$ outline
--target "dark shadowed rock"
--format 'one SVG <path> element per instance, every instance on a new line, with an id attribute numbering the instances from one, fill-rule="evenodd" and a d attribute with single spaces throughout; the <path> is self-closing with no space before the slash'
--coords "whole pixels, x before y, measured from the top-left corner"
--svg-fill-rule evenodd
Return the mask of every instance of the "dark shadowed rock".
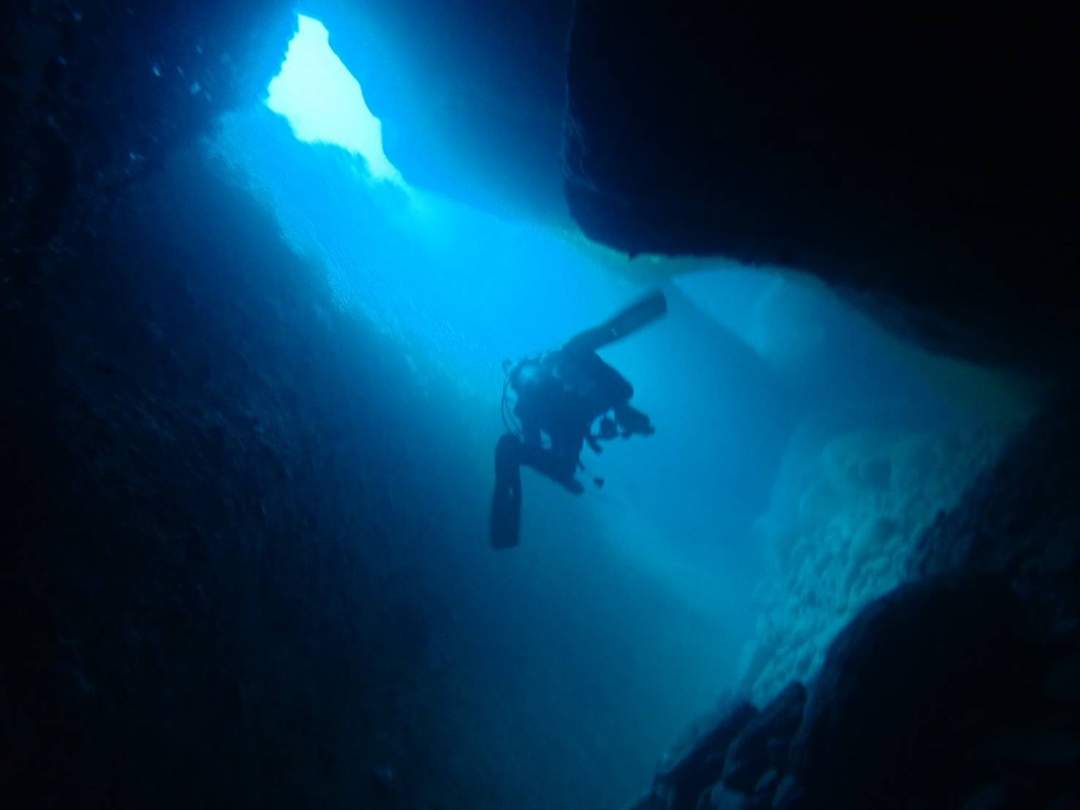
<path id="1" fill-rule="evenodd" d="M 1073 704 L 1080 704 L 1080 653 L 1076 653 L 1056 663 L 1045 679 L 1044 684 L 1045 694 L 1052 699 Z"/>
<path id="2" fill-rule="evenodd" d="M 653 792 L 650 793 L 633 804 L 629 810 L 666 810 L 667 806 L 667 802 L 662 798 Z"/>
<path id="3" fill-rule="evenodd" d="M 698 804 L 696 810 L 750 810 L 751 806 L 750 801 L 745 795 L 729 790 L 722 785 L 717 785 L 704 796 Z"/>
<path id="4" fill-rule="evenodd" d="M 812 807 L 827 801 L 835 808 L 879 806 L 886 802 L 932 801 L 934 806 L 958 806 L 978 783 L 968 753 L 991 731 L 1028 714 L 1031 676 L 1024 614 L 1017 599 L 1001 580 L 989 578 L 939 578 L 901 587 L 867 606 L 834 641 L 807 703 L 803 722 L 793 745 L 792 768 Z"/>
<path id="5" fill-rule="evenodd" d="M 1048 805 L 1047 810 L 1078 810 L 1080 807 L 1080 789 L 1075 788 L 1058 796 Z"/>
<path id="6" fill-rule="evenodd" d="M 772 808 L 773 799 L 781 782 L 781 776 L 778 770 L 770 770 L 763 775 L 758 781 L 751 795 L 751 806 L 754 808 Z"/>
<path id="7" fill-rule="evenodd" d="M 987 784 L 979 788 L 969 796 L 962 806 L 962 810 L 1005 810 L 1008 806 L 1008 794 L 1005 788 L 998 784 Z"/>
<path id="8" fill-rule="evenodd" d="M 1058 731 L 1044 730 L 1035 731 L 1026 730 L 1005 732 L 993 735 L 979 744 L 975 751 L 975 756 L 980 759 L 989 760 L 999 767 L 1006 767 L 1011 764 L 1042 766 L 1046 768 L 1063 768 L 1074 770 L 1080 767 L 1080 740 L 1070 734 Z"/>
<path id="9" fill-rule="evenodd" d="M 586 0 L 576 3 L 568 66 L 567 198 L 572 213 L 588 236 L 630 254 L 719 255 L 806 268 L 835 285 L 858 292 L 888 323 L 903 324 L 928 343 L 978 356 L 1052 363 L 1072 362 L 1067 346 L 1078 313 L 1073 298 L 1061 297 L 1080 258 L 1074 232 L 1080 206 L 1077 118 L 1067 109 L 1070 75 L 1078 74 L 1077 21 L 1073 10 L 1036 13 L 1021 20 L 1010 11 L 981 6 L 975 13 L 946 3 L 947 12 L 930 16 L 907 11 L 886 15 L 838 2 L 784 6 L 687 0 L 683 2 L 623 4 Z"/>
<path id="10" fill-rule="evenodd" d="M 753 792 L 758 782 L 770 768 L 782 769 L 786 767 L 787 752 L 791 741 L 801 722 L 807 695 L 806 687 L 797 681 L 787 687 L 756 717 L 750 721 L 729 747 L 725 760 L 723 782 L 729 788 L 747 793 Z"/>
<path id="11" fill-rule="evenodd" d="M 1080 650 L 1080 500 L 1074 496 L 1080 487 L 1080 386 L 1075 379 L 1071 385 L 1063 385 L 1045 404 L 1039 415 L 1015 438 L 995 465 L 978 478 L 958 505 L 946 515 L 942 515 L 920 536 L 910 564 L 910 576 L 919 577 L 952 573 L 987 573 L 1007 577 L 1017 592 L 1038 612 L 1038 626 L 1045 634 L 1054 659 L 1062 661 Z"/>
<path id="12" fill-rule="evenodd" d="M 724 769 L 725 756 L 731 742 L 758 712 L 752 705 L 744 701 L 734 704 L 704 733 L 693 742 L 687 751 L 661 770 L 656 777 L 653 793 L 663 799 L 666 810 L 694 810 L 705 791 L 720 779 Z"/>
<path id="13" fill-rule="evenodd" d="M 422 636 L 435 600 L 420 591 L 423 574 L 406 589 L 384 572 L 413 565 L 395 552 L 398 537 L 420 544 L 431 524 L 406 514 L 394 518 L 394 543 L 376 521 L 393 490 L 426 491 L 437 510 L 441 492 L 405 468 L 385 477 L 383 461 L 435 442 L 421 425 L 407 431 L 397 421 L 419 389 L 402 356 L 359 321 L 333 308 L 322 270 L 297 258 L 277 232 L 272 215 L 232 181 L 189 152 L 125 192 L 97 233 L 60 262 L 33 310 L 3 321 L 1 358 L 10 359 L 0 414 L 18 416 L 18 435 L 0 429 L 0 450 L 8 464 L 3 513 L 8 517 L 0 558 L 0 609 L 17 619 L 0 658 L 0 782 L 7 795 L 35 797 L 34 807 L 187 808 L 208 802 L 219 807 L 422 807 L 441 766 L 425 753 L 398 759 L 405 737 L 424 734 L 401 718 L 425 656 Z M 390 757 L 396 770 L 391 805 L 364 764 Z M 391 729 L 394 740 L 379 739 L 370 729 Z M 375 386 L 389 398 L 370 401 Z"/>
<path id="14" fill-rule="evenodd" d="M 802 785 L 793 775 L 789 774 L 782 779 L 776 789 L 772 803 L 773 810 L 807 810 L 809 806 L 806 801 L 806 792 Z"/>
<path id="15" fill-rule="evenodd" d="M 0 134 L 0 224 L 0 257 L 11 260 L 21 274 L 30 274 L 49 241 L 94 210 L 107 207 L 118 192 L 161 163 L 170 152 L 203 134 L 221 113 L 238 105 L 256 102 L 280 63 L 297 21 L 291 5 L 280 0 L 257 0 L 130 3 L 122 8 L 104 1 L 17 3 L 0 31 L 0 45 L 11 68 L 0 90 L 9 123 Z"/>

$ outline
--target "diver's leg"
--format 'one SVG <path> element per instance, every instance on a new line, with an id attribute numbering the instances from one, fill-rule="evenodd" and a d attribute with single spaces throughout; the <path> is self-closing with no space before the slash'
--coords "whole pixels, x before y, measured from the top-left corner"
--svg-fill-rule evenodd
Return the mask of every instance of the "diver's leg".
<path id="1" fill-rule="evenodd" d="M 656 432 L 650 419 L 645 413 L 635 408 L 628 403 L 624 402 L 613 408 L 617 421 L 624 432 L 624 436 L 629 436 L 634 434 L 651 435 Z"/>
<path id="2" fill-rule="evenodd" d="M 604 323 L 575 336 L 563 348 L 573 351 L 594 351 L 631 334 L 664 315 L 667 310 L 666 300 L 662 292 L 657 290 L 632 304 Z"/>
<path id="3" fill-rule="evenodd" d="M 517 437 L 508 433 L 501 437 L 497 444 L 495 452 L 495 485 L 490 518 L 490 538 L 492 546 L 496 548 L 509 548 L 518 544 L 520 535 L 520 519 L 522 498 L 520 468 L 523 445 Z"/>

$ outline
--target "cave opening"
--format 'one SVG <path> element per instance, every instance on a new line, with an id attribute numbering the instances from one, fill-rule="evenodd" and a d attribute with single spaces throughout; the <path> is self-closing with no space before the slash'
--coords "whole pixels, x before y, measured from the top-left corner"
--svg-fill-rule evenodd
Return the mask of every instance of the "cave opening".
<path id="1" fill-rule="evenodd" d="M 417 367 L 417 386 L 436 391 L 446 381 L 454 395 L 419 407 L 407 417 L 420 426 L 448 418 L 466 435 L 444 436 L 439 449 L 466 487 L 458 514 L 432 553 L 461 577 L 434 585 L 461 605 L 455 622 L 427 617 L 451 643 L 464 645 L 472 623 L 487 622 L 491 645 L 460 665 L 477 702 L 497 672 L 522 655 L 535 656 L 535 666 L 515 672 L 517 690 L 473 732 L 476 746 L 500 723 L 539 716 L 538 695 L 561 694 L 559 709 L 543 715 L 546 734 L 597 724 L 607 734 L 639 715 L 642 700 L 655 708 L 626 743 L 641 758 L 727 692 L 746 693 L 765 703 L 793 678 L 808 679 L 820 666 L 828 642 L 862 605 L 901 582 L 915 539 L 991 460 L 1025 408 L 1023 397 L 989 372 L 918 349 L 888 334 L 823 285 L 788 267 L 753 267 L 719 259 L 680 263 L 651 255 L 631 260 L 600 250 L 571 229 L 475 203 L 491 196 L 397 170 L 383 148 L 393 133 L 368 110 L 359 82 L 331 49 L 327 27 L 304 16 L 280 73 L 270 84 L 266 109 L 253 107 L 226 115 L 216 146 L 273 206 L 282 230 L 299 250 L 318 259 L 331 279 L 337 306 L 373 321 Z M 523 547 L 495 573 L 483 542 L 503 373 L 503 361 L 546 350 L 657 286 L 669 297 L 670 313 L 661 323 L 601 353 L 634 382 L 636 402 L 656 420 L 657 436 L 618 444 L 584 462 L 606 484 L 576 499 L 527 471 Z M 435 133 L 425 163 L 468 164 L 451 134 Z M 636 653 L 659 635 L 667 639 L 668 655 L 644 667 Z M 517 592 L 495 623 L 482 617 L 508 581 Z M 606 715 L 592 714 L 584 683 L 613 696 Z M 394 98 L 399 108 L 431 102 L 420 94 Z M 569 581 L 590 595 L 563 605 Z M 348 156 L 363 156 L 366 169 L 358 172 Z M 557 671 L 567 655 L 577 662 L 571 670 Z M 559 643 L 523 642 L 563 634 Z M 530 741 L 514 756 L 529 762 Z M 370 180 L 393 179 L 388 189 Z"/>
<path id="2" fill-rule="evenodd" d="M 810 182 L 837 167 L 815 162 L 796 185 L 786 171 L 819 147 L 846 161 L 830 127 L 786 127 L 773 111 L 811 112 L 821 77 L 841 86 L 844 72 L 802 70 L 827 50 L 729 25 L 729 49 L 641 8 L 562 0 L 460 2 L 304 0 L 298 6 L 239 0 L 111 10 L 106 3 L 36 4 L 0 35 L 10 46 L 0 88 L 14 107 L 3 238 L 4 354 L 13 392 L 1 401 L 13 507 L 3 598 L 20 623 L 2 667 L 6 785 L 60 804 L 189 807 L 207 799 L 238 807 L 575 808 L 724 806 L 724 785 L 763 807 L 813 789 L 812 807 L 865 807 L 899 789 L 900 803 L 952 807 L 1019 789 L 1016 806 L 1045 806 L 1075 757 L 1075 581 L 1075 392 L 1033 418 L 1040 390 L 981 359 L 1076 355 L 1054 328 L 1027 344 L 1037 307 L 1014 333 L 1006 317 L 1041 296 L 1011 294 L 1009 275 L 965 291 L 957 279 L 996 250 L 977 219 L 900 242 L 921 209 L 855 172 L 824 194 Z M 656 428 L 584 448 L 575 483 L 524 469 L 520 544 L 494 550 L 489 532 L 499 446 L 515 426 L 499 410 L 517 361 L 548 357 L 628 305 L 661 292 L 666 314 L 596 352 L 633 385 L 632 402 Z M 941 750 L 965 764 L 935 795 Z M 709 72 L 756 61 L 770 69 L 713 82 Z M 881 157 L 863 140 L 855 170 Z M 1015 596 L 1038 621 L 1017 621 Z"/>
<path id="3" fill-rule="evenodd" d="M 329 30 L 318 20 L 301 14 L 298 18 L 298 30 L 290 41 L 280 71 L 267 86 L 266 107 L 287 119 L 297 139 L 306 142 L 334 144 L 353 154 L 363 157 L 372 176 L 384 180 L 400 180 L 400 174 L 383 152 L 382 124 L 369 110 L 360 84 L 331 47 Z"/>

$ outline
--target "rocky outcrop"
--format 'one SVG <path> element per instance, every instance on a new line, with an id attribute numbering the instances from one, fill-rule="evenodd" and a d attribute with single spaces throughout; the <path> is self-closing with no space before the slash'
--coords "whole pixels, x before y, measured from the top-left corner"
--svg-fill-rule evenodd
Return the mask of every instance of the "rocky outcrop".
<path id="1" fill-rule="evenodd" d="M 1066 686 L 1074 663 L 1057 658 L 1061 640 L 1033 621 L 1032 608 L 999 576 L 936 577 L 901 587 L 868 605 L 831 645 L 824 668 L 808 690 L 795 682 L 760 713 L 727 714 L 714 728 L 725 733 L 704 736 L 684 759 L 664 771 L 666 782 L 637 807 L 653 810 L 690 806 L 706 810 L 773 808 L 777 810 L 841 810 L 871 807 L 974 808 L 1066 807 L 1078 788 L 1076 770 L 1080 763 L 1080 717 L 1074 688 Z M 746 717 L 737 736 L 729 736 L 733 717 Z M 714 782 L 702 785 L 703 776 L 716 777 Z M 713 763 L 706 772 L 698 763 Z"/>
<path id="2" fill-rule="evenodd" d="M 1002 459 L 980 476 L 958 506 L 940 516 L 919 539 L 910 567 L 910 576 L 919 577 L 961 571 L 999 572 L 1008 578 L 1028 602 L 1039 605 L 1041 621 L 1048 627 L 1059 627 L 1064 634 L 1080 621 L 1080 528 L 1080 506 L 1075 495 L 1080 489 L 1080 387 L 1075 384 L 1057 391 L 1027 429 L 1017 436 Z"/>
<path id="3" fill-rule="evenodd" d="M 421 397 L 414 368 L 363 323 L 334 309 L 322 270 L 295 257 L 262 207 L 200 159 L 185 153 L 122 195 L 110 218 L 74 242 L 78 252 L 53 256 L 48 291 L 31 312 L 8 305 L 0 325 L 6 396 L 0 398 L 0 447 L 7 475 L 0 496 L 5 528 L 0 557 L 0 609 L 7 619 L 0 668 L 0 786 L 36 807 L 418 807 L 439 765 L 405 739 L 423 723 L 413 683 L 431 667 L 432 617 L 439 609 L 417 549 L 435 533 L 445 501 L 437 483 L 449 475 L 436 457 L 417 462 L 436 441 L 427 427 L 409 422 Z M 402 489 L 423 498 L 423 515 L 401 496 Z"/>
<path id="4" fill-rule="evenodd" d="M 746 701 L 735 701 L 702 724 L 699 730 L 691 734 L 691 741 L 680 749 L 670 753 L 656 775 L 651 793 L 634 805 L 633 810 L 727 810 L 731 808 L 767 807 L 780 772 L 786 764 L 789 745 L 801 718 L 806 695 L 805 688 L 796 683 L 781 693 L 776 700 L 760 712 Z"/>
<path id="5" fill-rule="evenodd" d="M 1080 259 L 1072 232 L 1080 210 L 1080 164 L 1072 148 L 1078 130 L 1061 105 L 1064 77 L 1076 73 L 1075 18 L 1043 14 L 1027 22 L 994 11 L 880 18 L 835 3 L 794 9 L 697 2 L 627 8 L 587 0 L 577 4 L 570 46 L 566 192 L 572 213 L 589 236 L 630 254 L 718 255 L 809 270 L 897 329 L 936 349 L 1049 374 L 1060 383 L 1075 377 L 1077 308 L 1064 283 Z M 1080 617 L 1077 486 L 1080 481 L 1077 389 L 1065 387 L 972 489 L 918 539 L 910 569 L 913 581 L 867 605 L 834 641 L 802 711 L 793 696 L 775 743 L 754 732 L 775 709 L 768 707 L 712 759 L 723 759 L 722 779 L 697 793 L 701 807 L 847 808 L 876 807 L 976 808 L 1067 807 L 1075 803 L 1080 717 L 1076 709 Z"/>
<path id="6" fill-rule="evenodd" d="M 662 807 L 666 810 L 695 810 L 701 797 L 723 774 L 725 755 L 732 741 L 757 714 L 757 710 L 747 702 L 735 702 L 718 716 L 717 720 L 693 741 L 686 752 L 673 757 L 657 774 L 651 795 L 640 808 Z"/>
<path id="7" fill-rule="evenodd" d="M 296 20 L 289 3 L 269 0 L 130 3 L 123 6 L 97 0 L 74 4 L 58 0 L 19 4 L 0 28 L 3 62 L 0 68 L 0 102 L 8 113 L 0 139 L 0 257 L 6 278 L 21 279 L 41 271 L 38 263 L 65 230 L 71 235 L 90 221 L 93 211 L 107 209 L 117 192 L 160 162 L 173 150 L 205 132 L 223 110 L 258 98 L 280 64 Z"/>
<path id="8" fill-rule="evenodd" d="M 937 807 L 959 806 L 980 775 L 971 772 L 970 754 L 993 730 L 1024 721 L 1030 714 L 1029 698 L 1035 678 L 1029 628 L 1021 604 L 1002 580 L 965 578 L 925 581 L 900 588 L 868 606 L 832 643 L 823 670 L 813 685 L 803 721 L 793 744 L 791 773 L 803 789 L 803 806 L 859 807 L 882 803 L 935 802 Z"/>
<path id="9" fill-rule="evenodd" d="M 1035 13 L 1022 21 L 1009 11 L 936 9 L 934 14 L 857 12 L 845 3 L 819 3 L 784 9 L 737 3 L 614 4 L 585 0 L 577 3 L 569 53 L 565 190 L 572 214 L 588 236 L 630 254 L 718 255 L 803 268 L 854 294 L 885 321 L 919 336 L 924 343 L 975 357 L 1054 366 L 1073 363 L 1070 346 L 1079 311 L 1065 284 L 1080 259 L 1073 232 L 1080 208 L 1080 165 L 1073 146 L 1080 134 L 1067 104 L 1069 76 L 1080 72 L 1074 42 L 1078 28 L 1073 11 Z"/>
<path id="10" fill-rule="evenodd" d="M 722 779 L 724 786 L 732 790 L 751 793 L 755 792 L 762 779 L 770 772 L 781 773 L 787 770 L 789 745 L 801 722 L 807 697 L 806 686 L 798 682 L 794 682 L 786 688 L 756 717 L 750 721 L 730 746 L 726 754 Z"/>

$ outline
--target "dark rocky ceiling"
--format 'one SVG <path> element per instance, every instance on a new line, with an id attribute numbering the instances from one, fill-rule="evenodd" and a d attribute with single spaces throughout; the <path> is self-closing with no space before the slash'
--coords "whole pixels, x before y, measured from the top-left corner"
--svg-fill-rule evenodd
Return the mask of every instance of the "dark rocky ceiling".
<path id="1" fill-rule="evenodd" d="M 982 360 L 1042 368 L 1069 364 L 1080 310 L 1063 282 L 1080 267 L 1080 241 L 1074 235 L 1078 201 L 1077 129 L 1069 102 L 1079 28 L 1060 11 L 962 10 L 958 4 L 890 12 L 831 3 L 785 7 L 698 1 L 617 4 L 596 0 L 504 3 L 497 0 L 401 1 L 306 0 L 301 9 L 328 23 L 333 45 L 362 83 L 370 106 L 383 122 L 387 152 L 410 181 L 500 213 L 525 214 L 562 225 L 575 220 L 589 238 L 630 255 L 719 256 L 808 270 L 854 298 L 879 319 L 930 346 Z"/>
<path id="2" fill-rule="evenodd" d="M 1079 75 L 1076 20 L 1064 9 L 937 5 L 931 10 L 825 3 L 785 5 L 688 1 L 631 5 L 579 0 L 570 45 L 567 197 L 572 213 L 588 236 L 631 254 L 722 255 L 807 269 L 842 289 L 858 293 L 864 304 L 933 345 L 986 359 L 1041 365 L 1072 362 L 1080 310 L 1070 282 L 1080 266 L 1075 76 Z"/>
<path id="3" fill-rule="evenodd" d="M 932 347 L 1026 367 L 1074 364 L 1079 309 L 1070 284 L 1080 265 L 1074 87 L 1080 28 L 1065 12 L 1046 9 L 964 11 L 938 5 L 933 13 L 861 11 L 836 3 L 784 8 L 727 3 L 614 4 L 596 1 L 414 0 L 303 0 L 298 8 L 326 21 L 336 50 L 362 81 L 370 107 L 383 119 L 387 152 L 411 181 L 496 211 L 567 224 L 571 213 L 588 237 L 628 254 L 719 255 L 810 270 Z M 0 90 L 11 124 L 4 129 L 2 254 L 8 267 L 28 268 L 61 227 L 79 222 L 72 208 L 105 204 L 110 194 L 181 143 L 203 133 L 222 111 L 257 97 L 279 62 L 293 24 L 291 7 L 279 0 L 167 2 L 118 10 L 102 0 L 79 4 L 39 0 L 4 21 Z"/>

